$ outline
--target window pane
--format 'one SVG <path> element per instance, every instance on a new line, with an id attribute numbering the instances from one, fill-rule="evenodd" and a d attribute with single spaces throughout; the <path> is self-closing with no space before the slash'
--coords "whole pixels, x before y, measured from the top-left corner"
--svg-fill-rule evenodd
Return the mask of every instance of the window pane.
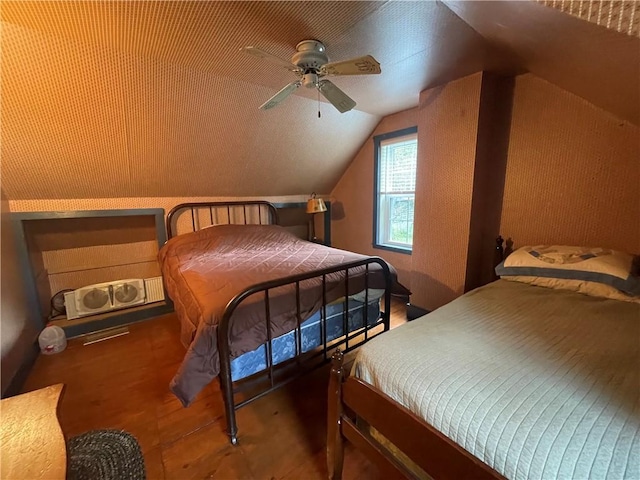
<path id="1" fill-rule="evenodd" d="M 376 179 L 377 209 L 375 240 L 376 245 L 392 247 L 403 249 L 411 249 L 413 238 L 413 227 L 417 157 L 417 135 L 416 128 L 398 132 L 398 135 L 390 134 L 385 135 L 383 140 L 376 140 L 376 153 L 378 178 Z"/>
<path id="2" fill-rule="evenodd" d="M 394 196 L 390 198 L 391 202 L 390 207 L 390 231 L 389 240 L 395 243 L 412 244 L 413 234 L 414 200 L 414 195 L 409 196 Z"/>
<path id="3" fill-rule="evenodd" d="M 417 140 L 400 142 L 399 144 L 381 145 L 380 160 L 380 193 L 395 192 L 411 192 L 415 191 L 415 176 L 417 156 Z"/>

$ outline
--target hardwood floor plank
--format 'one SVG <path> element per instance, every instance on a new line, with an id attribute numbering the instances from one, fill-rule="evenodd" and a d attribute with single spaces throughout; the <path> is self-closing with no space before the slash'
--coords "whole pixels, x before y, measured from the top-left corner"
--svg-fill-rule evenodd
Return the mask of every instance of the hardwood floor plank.
<path id="1" fill-rule="evenodd" d="M 227 436 L 217 423 L 213 423 L 183 437 L 177 442 L 162 448 L 162 455 L 166 478 L 175 479 L 196 479 L 209 478 L 232 479 L 254 479 L 253 474 L 249 468 L 243 451 L 238 447 L 230 445 Z"/>
<path id="2" fill-rule="evenodd" d="M 347 443 L 345 450 L 345 455 L 343 469 L 343 479 L 354 480 L 384 480 L 384 478 L 377 469 L 364 455 L 351 445 Z M 326 459 L 326 454 L 324 448 L 312 457 L 308 458 L 287 474 L 278 478 L 282 480 L 327 480 Z"/>
<path id="3" fill-rule="evenodd" d="M 293 469 L 283 476 L 279 476 L 277 480 L 298 480 L 302 479 L 309 480 L 327 480 L 326 463 L 326 455 L 324 449 L 305 459 Z"/>
<path id="4" fill-rule="evenodd" d="M 358 450 L 354 446 L 347 442 L 345 449 L 345 459 L 343 469 L 343 479 L 356 480 L 384 480 L 384 478 L 375 465 L 373 464 Z"/>
<path id="5" fill-rule="evenodd" d="M 190 407 L 184 408 L 168 387 L 182 360 L 185 350 L 180 343 L 180 325 L 174 314 L 130 325 L 130 334 L 86 346 L 78 339 L 69 340 L 67 350 L 55 355 L 39 356 L 23 390 L 30 391 L 56 383 L 66 383 L 66 390 L 60 404 L 60 422 L 66 438 L 95 429 L 121 429 L 133 434 L 141 444 L 149 480 L 201 478 L 238 479 L 281 479 L 285 480 L 326 478 L 325 454 L 326 430 L 326 391 L 328 379 L 328 366 L 314 371 L 237 411 L 240 444 L 236 447 L 230 446 L 225 430 L 223 403 L 218 382 L 214 381 L 201 392 Z M 343 479 L 381 479 L 374 465 L 348 445 Z M 392 328 L 405 322 L 403 303 L 394 302 L 392 306 Z M 355 356 L 353 352 L 347 355 L 347 361 Z"/>
<path id="6" fill-rule="evenodd" d="M 160 447 L 156 447 L 144 453 L 144 457 L 146 474 L 146 478 L 149 480 L 165 480 L 165 473 L 164 466 L 162 458 L 162 452 Z"/>
<path id="7" fill-rule="evenodd" d="M 199 398 L 195 401 L 187 408 L 179 408 L 163 416 L 158 416 L 158 426 L 160 433 L 161 442 L 166 445 L 174 442 L 204 426 L 217 422 L 223 423 L 224 413 L 224 407 L 221 395 L 210 395 L 208 396 Z M 223 424 L 221 428 L 225 428 Z"/>

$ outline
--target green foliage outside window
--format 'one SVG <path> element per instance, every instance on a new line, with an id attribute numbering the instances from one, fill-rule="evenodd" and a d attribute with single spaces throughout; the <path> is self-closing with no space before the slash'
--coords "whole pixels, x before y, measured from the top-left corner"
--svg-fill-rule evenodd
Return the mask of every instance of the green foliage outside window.
<path id="1" fill-rule="evenodd" d="M 414 197 L 401 199 L 393 199 L 391 203 L 390 220 L 390 241 L 410 245 L 412 245 L 413 237 Z"/>

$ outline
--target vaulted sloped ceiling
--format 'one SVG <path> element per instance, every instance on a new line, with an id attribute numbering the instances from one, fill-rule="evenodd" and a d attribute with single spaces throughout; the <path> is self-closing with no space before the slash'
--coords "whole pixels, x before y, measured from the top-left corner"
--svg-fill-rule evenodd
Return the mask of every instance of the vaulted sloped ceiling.
<path id="1" fill-rule="evenodd" d="M 638 37 L 615 32 L 537 2 L 468 2 L 446 1 L 321 1 L 315 2 L 139 1 L 1 2 L 2 36 L 2 187 L 10 199 L 182 196 L 276 196 L 329 192 L 382 116 L 416 106 L 420 91 L 484 69 L 505 72 L 532 72 L 631 122 L 638 123 L 637 55 Z M 253 45 L 289 60 L 298 42 L 309 37 L 324 41 L 331 61 L 371 54 L 383 65 L 380 76 L 338 77 L 332 80 L 358 103 L 354 110 L 341 115 L 312 90 L 298 89 L 284 104 L 265 112 L 257 107 L 296 77 L 282 68 L 242 53 L 239 47 Z"/>
<path id="2" fill-rule="evenodd" d="M 268 196 L 330 191 L 363 141 L 384 115 L 415 106 L 422 88 L 478 71 L 486 65 L 483 38 L 439 2 L 126 2 L 2 2 L 2 111 L 3 187 L 10 199 L 157 196 Z M 334 82 L 359 103 L 354 111 L 341 114 L 311 91 L 300 89 L 278 108 L 260 112 L 257 107 L 295 77 L 285 69 L 240 52 L 242 46 L 255 45 L 289 60 L 297 43 L 307 37 L 324 41 L 331 59 L 338 60 L 371 53 L 382 63 L 382 76 L 336 78 Z"/>

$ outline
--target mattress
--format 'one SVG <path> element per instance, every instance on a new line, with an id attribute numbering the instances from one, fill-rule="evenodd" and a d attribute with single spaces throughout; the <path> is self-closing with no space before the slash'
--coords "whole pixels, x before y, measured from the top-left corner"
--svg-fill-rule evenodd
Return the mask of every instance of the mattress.
<path id="1" fill-rule="evenodd" d="M 340 265 L 347 262 L 364 260 L 370 257 L 301 240 L 283 228 L 275 225 L 219 225 L 172 238 L 160 250 L 159 257 L 164 283 L 181 324 L 181 339 L 187 350 L 185 357 L 169 387 L 185 406 L 189 405 L 198 393 L 220 373 L 220 362 L 217 346 L 217 328 L 227 305 L 236 295 L 252 285 L 285 277 Z M 231 359 L 256 349 L 267 340 L 264 301 L 264 295 L 253 295 L 242 302 L 234 312 L 229 335 Z M 364 267 L 351 269 L 347 290 L 343 273 L 327 274 L 326 299 L 328 303 L 344 296 L 349 296 L 368 288 L 385 288 L 385 279 L 380 265 L 374 264 L 369 268 L 368 285 L 364 280 Z M 276 337 L 293 330 L 297 325 L 297 313 L 295 287 L 290 285 L 270 290 L 271 335 Z M 300 289 L 300 314 L 304 320 L 320 309 L 323 300 L 321 279 L 302 281 Z"/>
<path id="2" fill-rule="evenodd" d="M 380 319 L 379 294 L 376 299 L 373 294 L 365 312 L 364 303 L 350 297 L 348 302 L 347 327 L 348 333 L 353 332 L 365 326 L 365 317 L 368 327 L 373 325 Z M 231 365 L 232 380 L 236 381 L 266 369 L 266 343 L 254 350 L 246 353 L 232 360 Z M 322 313 L 320 310 L 301 324 L 301 353 L 307 353 L 324 344 L 321 325 Z M 326 335 L 327 343 L 345 335 L 343 315 L 344 309 L 344 301 L 339 301 L 327 306 Z M 296 335 L 294 330 L 272 340 L 271 345 L 274 365 L 279 364 L 296 356 Z"/>
<path id="3" fill-rule="evenodd" d="M 640 305 L 500 280 L 469 293 L 427 315 L 375 338 L 359 350 L 351 373 L 381 390 L 508 479 L 543 479 L 640 478 Z"/>

